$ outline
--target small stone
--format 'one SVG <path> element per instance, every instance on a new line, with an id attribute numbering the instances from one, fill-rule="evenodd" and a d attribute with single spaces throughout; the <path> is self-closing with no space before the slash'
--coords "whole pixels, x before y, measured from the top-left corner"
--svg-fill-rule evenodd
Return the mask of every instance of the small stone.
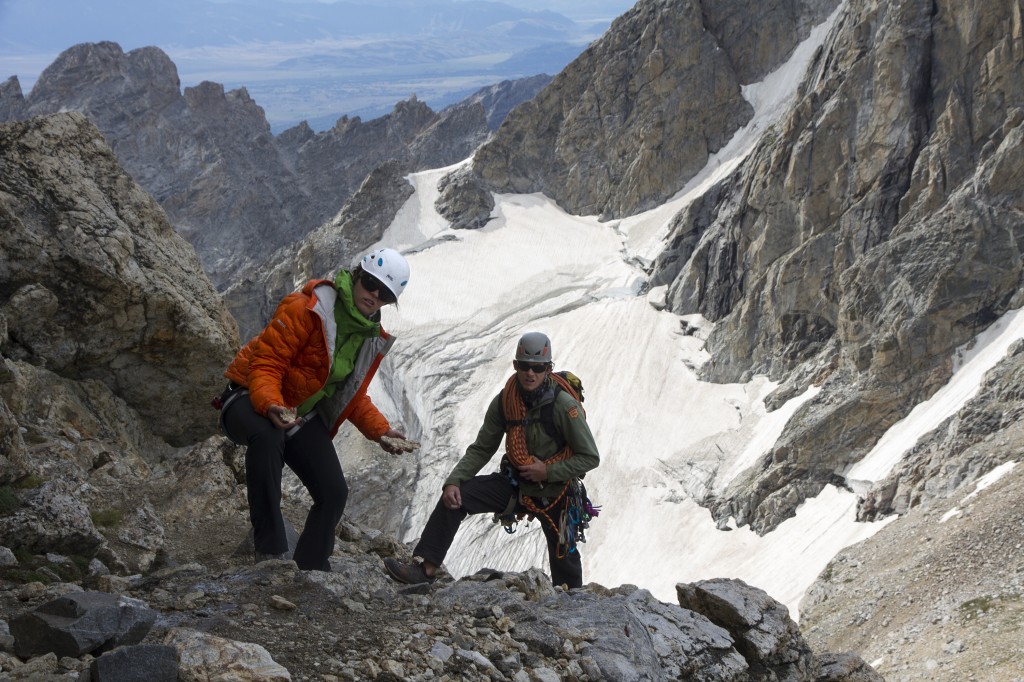
<path id="1" fill-rule="evenodd" d="M 270 598 L 270 606 L 275 609 L 285 611 L 295 610 L 297 605 L 278 595 L 272 595 Z"/>
<path id="2" fill-rule="evenodd" d="M 342 599 L 342 603 L 347 607 L 349 611 L 356 612 L 366 612 L 366 608 L 365 604 L 346 598 L 347 599 Z"/>
<path id="3" fill-rule="evenodd" d="M 372 659 L 365 659 L 362 664 L 363 673 L 367 679 L 375 679 L 381 672 L 380 666 Z"/>
<path id="4" fill-rule="evenodd" d="M 383 673 L 388 673 L 400 679 L 404 679 L 406 677 L 404 667 L 398 662 L 387 658 L 381 665 L 381 669 Z"/>
<path id="5" fill-rule="evenodd" d="M 23 679 L 32 679 L 33 674 L 42 677 L 48 674 L 56 674 L 58 667 L 58 658 L 55 653 L 51 652 L 29 660 L 24 665 L 18 668 L 19 677 Z"/>
<path id="6" fill-rule="evenodd" d="M 531 682 L 560 682 L 561 678 L 556 671 L 546 667 L 539 667 L 534 669 L 530 675 Z"/>
<path id="7" fill-rule="evenodd" d="M 18 588 L 17 593 L 17 598 L 21 601 L 28 601 L 32 599 L 40 597 L 46 593 L 46 586 L 40 582 L 31 582 L 25 584 Z"/>
<path id="8" fill-rule="evenodd" d="M 96 577 L 110 574 L 110 570 L 103 562 L 96 558 L 90 560 L 88 567 L 88 575 L 91 577 Z"/>
<path id="9" fill-rule="evenodd" d="M 99 576 L 96 584 L 98 589 L 101 591 L 114 594 L 121 594 L 131 590 L 131 582 L 128 577 L 109 574 Z"/>
<path id="10" fill-rule="evenodd" d="M 593 680 L 597 680 L 602 678 L 602 672 L 595 659 L 589 656 L 583 656 L 579 662 L 585 673 Z"/>
<path id="11" fill-rule="evenodd" d="M 485 670 L 497 670 L 493 663 L 479 652 L 474 650 L 459 649 L 456 653 L 461 658 L 475 664 Z"/>
<path id="12" fill-rule="evenodd" d="M 446 662 L 454 653 L 454 649 L 443 642 L 437 641 L 429 651 L 430 655 L 436 658 L 442 662 Z"/>

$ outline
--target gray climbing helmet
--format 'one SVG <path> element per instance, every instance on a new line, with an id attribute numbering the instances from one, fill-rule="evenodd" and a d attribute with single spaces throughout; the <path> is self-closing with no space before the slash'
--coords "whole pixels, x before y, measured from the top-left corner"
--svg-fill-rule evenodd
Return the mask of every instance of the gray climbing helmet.
<path id="1" fill-rule="evenodd" d="M 544 334 L 539 332 L 530 332 L 523 335 L 518 342 L 515 360 L 518 361 L 536 363 L 552 363 L 552 358 L 550 339 Z"/>

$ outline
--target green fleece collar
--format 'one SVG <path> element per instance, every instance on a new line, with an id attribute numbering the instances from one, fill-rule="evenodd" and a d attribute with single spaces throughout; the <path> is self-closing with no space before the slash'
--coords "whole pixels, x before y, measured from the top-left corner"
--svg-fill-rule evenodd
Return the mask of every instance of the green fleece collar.
<path id="1" fill-rule="evenodd" d="M 342 269 L 335 278 L 335 285 L 339 295 L 339 299 L 334 308 L 334 314 L 339 336 L 347 336 L 351 334 L 358 334 L 362 336 L 369 336 L 371 331 L 379 336 L 379 320 L 368 319 L 359 311 L 355 304 L 352 290 L 353 282 L 351 273 Z"/>

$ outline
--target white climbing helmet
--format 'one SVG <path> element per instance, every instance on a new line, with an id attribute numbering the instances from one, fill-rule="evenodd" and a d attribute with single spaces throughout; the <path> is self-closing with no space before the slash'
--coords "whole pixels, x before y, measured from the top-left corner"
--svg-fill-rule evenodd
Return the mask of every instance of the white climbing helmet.
<path id="1" fill-rule="evenodd" d="M 394 295 L 396 300 L 404 290 L 408 282 L 410 274 L 410 268 L 406 259 L 396 250 L 389 248 L 379 248 L 361 258 L 360 266 L 363 271 L 372 275 L 384 284 Z"/>

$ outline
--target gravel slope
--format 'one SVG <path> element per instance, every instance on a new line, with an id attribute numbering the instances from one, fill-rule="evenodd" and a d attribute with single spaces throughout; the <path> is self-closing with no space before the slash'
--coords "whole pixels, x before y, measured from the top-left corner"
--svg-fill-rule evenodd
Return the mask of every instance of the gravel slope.
<path id="1" fill-rule="evenodd" d="M 993 485 L 966 500 L 973 486 L 952 498 L 924 504 L 884 528 L 872 538 L 845 551 L 835 558 L 801 604 L 801 627 L 813 649 L 857 652 L 890 682 L 929 680 L 933 682 L 983 681 L 988 682 L 1024 682 L 1024 658 L 1020 657 L 1024 636 L 1024 536 L 1024 466 L 1017 466 Z M 960 513 L 941 520 L 954 506 Z"/>

